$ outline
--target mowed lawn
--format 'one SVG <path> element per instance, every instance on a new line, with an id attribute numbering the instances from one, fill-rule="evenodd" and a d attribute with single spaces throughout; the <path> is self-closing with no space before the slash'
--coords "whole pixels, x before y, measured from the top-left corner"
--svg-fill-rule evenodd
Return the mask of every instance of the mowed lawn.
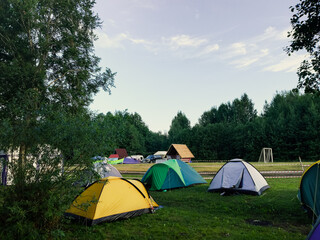
<path id="1" fill-rule="evenodd" d="M 310 162 L 304 162 L 302 163 L 303 167 L 299 162 L 283 162 L 271 163 L 267 163 L 249 162 L 254 166 L 260 171 L 302 171 L 300 170 L 305 169 L 311 164 L 313 163 Z M 190 166 L 194 168 L 196 171 L 201 172 L 214 172 L 218 171 L 223 164 L 225 164 L 225 162 L 201 162 L 199 163 L 190 163 Z M 153 164 L 117 164 L 119 165 L 114 165 L 118 170 L 123 172 L 127 171 L 140 172 L 146 172 Z"/>
<path id="2" fill-rule="evenodd" d="M 150 194 L 158 204 L 164 207 L 151 214 L 146 214 L 134 218 L 108 223 L 104 223 L 91 227 L 81 225 L 73 223 L 66 223 L 64 230 L 66 234 L 65 239 L 179 239 L 232 239 L 236 240 L 243 239 L 275 239 L 279 240 L 284 239 L 305 239 L 312 227 L 311 220 L 303 210 L 296 196 L 300 179 L 298 178 L 277 178 L 267 180 L 271 188 L 267 190 L 260 196 L 239 195 L 229 196 L 221 196 L 217 193 L 207 193 L 208 184 L 199 185 L 162 192 L 151 191 Z"/>

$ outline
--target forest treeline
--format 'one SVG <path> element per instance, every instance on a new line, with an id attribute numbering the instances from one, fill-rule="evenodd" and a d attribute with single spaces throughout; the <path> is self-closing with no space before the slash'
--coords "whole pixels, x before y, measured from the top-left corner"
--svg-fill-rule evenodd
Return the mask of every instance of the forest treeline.
<path id="1" fill-rule="evenodd" d="M 299 156 L 303 160 L 317 161 L 320 156 L 320 139 L 319 135 L 320 123 L 320 99 L 318 95 L 302 94 L 292 92 L 276 93 L 270 104 L 266 103 L 262 113 L 258 114 L 251 99 L 245 94 L 231 102 L 221 104 L 219 107 L 213 107 L 201 115 L 198 122 L 195 126 L 191 126 L 187 116 L 182 112 L 178 112 L 172 121 L 168 134 L 156 133 L 150 131 L 138 113 L 119 112 L 95 115 L 93 119 L 98 135 L 95 139 L 100 141 L 100 154 L 105 155 L 113 152 L 115 148 L 126 148 L 129 154 L 151 154 L 159 150 L 167 150 L 171 143 L 187 144 L 197 160 L 226 160 L 234 158 L 240 158 L 250 161 L 258 161 L 262 147 L 268 147 L 273 149 L 274 161 L 298 161 Z"/>
<path id="2" fill-rule="evenodd" d="M 94 10 L 95 0 L 56 0 L 34 1 L 0 0 L 0 157 L 2 169 L 2 184 L 7 175 L 10 186 L 1 188 L 0 211 L 0 239 L 65 239 L 72 235 L 70 231 L 64 232 L 67 225 L 64 219 L 64 213 L 74 199 L 83 189 L 74 185 L 92 166 L 92 157 L 98 155 L 107 156 L 117 148 L 126 148 L 130 154 L 149 154 L 159 150 L 167 150 L 171 143 L 182 143 L 187 144 L 198 160 L 225 160 L 238 157 L 248 161 L 256 161 L 263 146 L 273 148 L 275 161 L 296 161 L 300 155 L 303 160 L 319 160 L 319 154 L 319 68 L 320 61 L 319 44 L 319 1 L 309 0 L 302 0 L 290 8 L 293 14 L 291 20 L 292 30 L 287 34 L 293 39 L 285 50 L 290 55 L 301 50 L 309 53 L 298 69 L 298 83 L 296 92 L 280 93 L 276 95 L 270 104 L 266 104 L 263 113 L 258 115 L 252 102 L 246 94 L 228 103 L 224 103 L 203 113 L 196 125 L 192 127 L 185 113 L 180 112 L 173 118 L 168 134 L 151 132 L 138 113 L 119 112 L 102 114 L 94 114 L 88 110 L 95 94 L 102 90 L 110 93 L 114 85 L 116 73 L 107 67 L 100 66 L 100 58 L 95 54 L 94 41 L 97 40 L 96 29 L 102 27 L 102 22 Z M 304 90 L 305 94 L 298 94 L 297 90 Z"/>

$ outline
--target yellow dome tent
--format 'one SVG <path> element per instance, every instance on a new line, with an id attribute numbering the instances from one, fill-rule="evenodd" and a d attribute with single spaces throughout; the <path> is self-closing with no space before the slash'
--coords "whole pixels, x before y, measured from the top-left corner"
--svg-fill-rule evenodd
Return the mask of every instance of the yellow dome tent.
<path id="1" fill-rule="evenodd" d="M 159 206 L 151 197 L 142 183 L 138 180 L 127 180 L 123 178 L 115 177 L 107 177 L 95 182 L 85 189 L 73 202 L 65 214 L 66 216 L 70 216 L 84 221 L 87 225 L 92 225 L 106 221 L 113 221 L 120 219 L 141 215 L 141 214 L 153 212 L 154 208 Z"/>

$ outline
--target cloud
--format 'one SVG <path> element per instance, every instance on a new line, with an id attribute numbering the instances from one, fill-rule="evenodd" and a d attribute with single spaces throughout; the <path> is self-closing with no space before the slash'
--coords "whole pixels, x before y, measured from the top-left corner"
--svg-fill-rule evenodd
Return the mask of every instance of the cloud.
<path id="1" fill-rule="evenodd" d="M 184 59 L 197 58 L 211 53 L 215 51 L 219 50 L 219 45 L 210 43 L 206 38 L 195 37 L 183 34 L 170 37 L 163 37 L 159 39 L 153 40 L 148 40 L 140 38 L 133 37 L 127 33 L 121 33 L 115 36 L 110 36 L 104 32 L 100 31 L 95 31 L 98 38 L 94 45 L 98 48 L 112 48 L 125 49 L 128 44 L 133 44 L 140 45 L 150 52 L 154 54 L 165 53 L 169 53 L 173 55 Z"/>
<path id="2" fill-rule="evenodd" d="M 95 32 L 100 39 L 94 44 L 98 48 L 112 48 L 125 49 L 129 44 L 142 46 L 145 50 L 153 54 L 158 55 L 162 54 L 172 56 L 176 58 L 187 59 L 196 59 L 205 58 L 231 65 L 238 69 L 245 69 L 254 67 L 263 71 L 270 71 L 274 72 L 283 71 L 296 71 L 303 57 L 299 56 L 293 57 L 288 57 L 283 53 L 283 48 L 288 42 L 286 36 L 288 29 L 279 30 L 271 26 L 262 31 L 262 33 L 251 38 L 227 44 L 224 42 L 215 43 L 208 37 L 198 36 L 194 36 L 186 34 L 182 34 L 158 38 L 150 40 L 133 36 L 128 33 L 122 33 L 112 36 L 102 31 Z M 215 54 L 218 50 L 220 54 Z"/>
<path id="3" fill-rule="evenodd" d="M 202 37 L 196 37 L 183 34 L 181 35 L 177 35 L 170 37 L 161 37 L 161 43 L 157 45 L 159 46 L 152 49 L 154 50 L 155 48 L 159 51 L 166 52 L 176 57 L 184 59 L 192 59 L 201 58 L 206 56 L 210 56 L 213 52 L 219 51 L 220 47 L 217 43 L 212 43 L 209 39 Z"/>
<path id="4" fill-rule="evenodd" d="M 162 38 L 163 43 L 170 46 L 173 49 L 178 49 L 182 47 L 191 47 L 196 48 L 208 42 L 208 40 L 204 38 L 191 37 L 191 36 L 182 34 L 184 35 L 178 35 L 168 38 Z"/>
<path id="5" fill-rule="evenodd" d="M 277 39 L 277 35 L 280 33 L 273 27 L 269 26 L 270 27 L 266 28 L 264 32 L 263 33 L 263 34 L 257 36 L 255 40 L 255 41 L 260 42 L 265 41 L 269 39 Z"/>
<path id="6" fill-rule="evenodd" d="M 284 29 L 280 30 L 273 27 L 269 26 L 260 34 L 247 39 L 231 43 L 226 46 L 221 45 L 221 60 L 226 62 L 228 64 L 235 66 L 235 68 L 240 69 L 251 67 L 254 67 L 263 71 L 296 71 L 298 65 L 301 61 L 301 58 L 298 57 L 294 59 L 288 60 L 289 59 L 279 61 L 279 59 L 284 59 L 283 56 L 285 56 L 283 49 L 288 43 L 287 33 L 290 29 Z"/>
<path id="7" fill-rule="evenodd" d="M 226 46 L 222 49 L 222 60 L 226 60 L 230 63 L 232 60 L 233 59 L 238 60 L 239 58 L 247 55 L 249 50 L 255 47 L 254 45 L 250 45 L 247 43 L 241 42 L 238 42 L 234 43 L 230 44 L 232 45 Z"/>
<path id="8" fill-rule="evenodd" d="M 270 41 L 272 42 L 288 40 L 287 36 L 287 32 L 290 31 L 290 28 L 282 29 L 284 30 L 279 30 L 271 26 L 270 26 L 266 28 L 263 33 L 253 38 L 252 40 L 259 43 L 262 42 Z"/>
<path id="9" fill-rule="evenodd" d="M 125 33 L 121 33 L 113 37 L 111 37 L 107 34 L 103 32 L 99 31 L 97 31 L 96 34 L 98 38 L 99 39 L 95 42 L 95 46 L 99 48 L 120 48 L 125 49 L 125 46 L 126 42 L 129 42 L 133 44 L 141 44 L 146 46 L 148 45 L 152 45 L 152 43 L 151 42 L 144 39 L 134 38 L 130 36 L 131 35 Z"/>
<path id="10" fill-rule="evenodd" d="M 126 35 L 124 34 L 120 34 L 114 37 L 111 37 L 107 35 L 107 34 L 100 31 L 96 31 L 95 34 L 96 34 L 98 38 L 99 39 L 95 41 L 95 46 L 99 48 L 120 48 L 124 49 L 124 45 L 122 43 L 123 40 L 126 39 Z"/>
<path id="11" fill-rule="evenodd" d="M 229 61 L 235 58 L 238 59 L 239 57 L 247 55 L 248 53 L 249 48 L 253 48 L 254 46 L 253 44 L 249 45 L 248 43 L 242 42 L 237 42 L 233 43 L 228 46 L 224 46 L 222 50 L 222 60 L 227 60 Z"/>
<path id="12" fill-rule="evenodd" d="M 234 56 L 235 55 L 245 55 L 247 52 L 246 48 L 246 44 L 242 42 L 236 42 L 238 43 L 233 43 L 231 46 L 231 50 Z"/>
<path id="13" fill-rule="evenodd" d="M 263 71 L 280 72 L 282 71 L 287 72 L 296 72 L 301 62 L 305 59 L 306 59 L 306 55 L 303 55 L 293 54 L 290 56 L 286 56 L 281 59 L 278 63 L 271 65 L 268 66 L 263 69 Z"/>
<path id="14" fill-rule="evenodd" d="M 206 46 L 202 52 L 204 54 L 208 54 L 215 51 L 218 51 L 220 48 L 218 44 L 214 44 Z"/>
<path id="15" fill-rule="evenodd" d="M 248 67 L 249 66 L 257 62 L 261 59 L 269 55 L 269 50 L 267 49 L 260 49 L 262 50 L 258 51 L 254 54 L 250 54 L 250 55 L 245 57 L 239 58 L 231 62 L 229 63 L 236 66 L 235 67 L 239 69 Z"/>
<path id="16" fill-rule="evenodd" d="M 150 41 L 143 39 L 134 38 L 130 37 L 127 37 L 127 38 L 131 43 L 138 44 L 147 45 L 151 45 L 152 43 Z"/>

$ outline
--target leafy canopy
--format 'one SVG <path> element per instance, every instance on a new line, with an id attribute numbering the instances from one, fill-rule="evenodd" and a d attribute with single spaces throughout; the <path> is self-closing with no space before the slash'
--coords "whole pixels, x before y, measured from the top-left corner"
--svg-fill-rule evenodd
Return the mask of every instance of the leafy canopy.
<path id="1" fill-rule="evenodd" d="M 288 37 L 291 37 L 292 39 L 290 46 L 286 47 L 286 51 L 289 56 L 293 53 L 301 50 L 305 50 L 308 54 L 308 58 L 303 61 L 298 69 L 297 73 L 299 77 L 297 89 L 304 89 L 305 93 L 316 93 L 320 92 L 320 21 L 320 1 L 316 0 L 300 0 L 300 2 L 294 6 L 289 7 L 294 14 L 291 19 L 292 30 L 288 33 Z"/>
<path id="2" fill-rule="evenodd" d="M 56 227 L 63 212 L 74 197 L 74 193 L 77 189 L 71 187 L 71 183 L 76 179 L 80 169 L 89 164 L 90 158 L 97 148 L 94 143 L 95 129 L 87 109 L 93 99 L 93 95 L 102 88 L 108 92 L 113 85 L 115 74 L 108 68 L 103 72 L 99 64 L 100 59 L 95 55 L 93 42 L 97 38 L 94 31 L 101 23 L 98 16 L 92 11 L 95 0 L 0 0 L 0 7 L 0 150 L 11 151 L 15 153 L 10 163 L 10 176 L 13 176 L 13 186 L 8 189 L 3 196 L 3 200 L 6 204 L 0 204 L 0 212 L 2 216 L 1 224 L 12 239 L 44 239 L 51 238 L 45 234 Z"/>

